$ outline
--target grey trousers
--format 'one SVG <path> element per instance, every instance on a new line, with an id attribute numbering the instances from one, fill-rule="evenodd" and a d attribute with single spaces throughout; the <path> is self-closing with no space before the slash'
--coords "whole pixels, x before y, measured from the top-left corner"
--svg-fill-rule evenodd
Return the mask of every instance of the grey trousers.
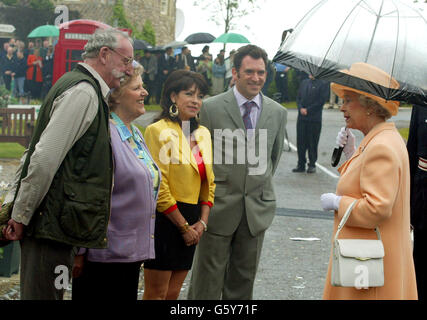
<path id="1" fill-rule="evenodd" d="M 74 257 L 76 251 L 74 247 L 54 241 L 43 239 L 37 239 L 29 237 L 25 237 L 20 241 L 21 249 L 20 289 L 21 300 L 62 300 L 65 290 L 71 278 L 71 273 Z"/>
<path id="2" fill-rule="evenodd" d="M 261 233 L 255 237 L 251 235 L 247 222 L 246 215 L 244 214 L 241 222 L 235 233 L 229 236 L 224 236 L 213 234 L 208 231 L 204 233 L 197 247 L 193 264 L 192 273 L 188 296 L 188 300 L 218 300 L 222 298 L 224 300 L 251 300 L 253 295 L 253 290 L 254 282 L 260 258 L 265 232 Z"/>

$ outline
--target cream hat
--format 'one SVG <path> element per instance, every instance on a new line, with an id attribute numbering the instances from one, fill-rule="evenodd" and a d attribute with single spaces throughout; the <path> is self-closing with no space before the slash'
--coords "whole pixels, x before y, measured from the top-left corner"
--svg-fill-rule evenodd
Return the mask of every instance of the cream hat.
<path id="1" fill-rule="evenodd" d="M 398 89 L 400 84 L 392 77 L 388 74 L 382 70 L 376 67 L 366 63 L 359 62 L 351 65 L 350 70 L 340 70 L 340 72 L 362 79 L 372 82 L 387 88 Z M 345 86 L 335 83 L 331 83 L 331 89 L 342 99 L 344 95 L 344 91 L 352 91 L 368 97 L 376 101 L 393 115 L 397 115 L 400 102 L 398 101 L 388 100 L 366 92 L 360 90 Z"/>

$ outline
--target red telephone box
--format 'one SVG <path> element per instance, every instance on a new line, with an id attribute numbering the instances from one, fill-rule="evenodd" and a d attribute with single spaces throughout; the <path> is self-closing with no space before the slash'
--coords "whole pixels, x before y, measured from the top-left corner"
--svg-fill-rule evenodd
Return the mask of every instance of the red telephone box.
<path id="1" fill-rule="evenodd" d="M 60 33 L 57 43 L 55 47 L 54 64 L 52 84 L 53 84 L 65 73 L 74 69 L 77 63 L 82 61 L 81 55 L 84 51 L 84 47 L 88 40 L 90 35 L 94 33 L 96 29 L 101 28 L 106 29 L 112 27 L 108 25 L 94 20 L 78 19 L 80 20 L 73 20 L 59 25 Z M 130 35 L 132 31 L 128 29 L 119 29 L 126 32 Z"/>

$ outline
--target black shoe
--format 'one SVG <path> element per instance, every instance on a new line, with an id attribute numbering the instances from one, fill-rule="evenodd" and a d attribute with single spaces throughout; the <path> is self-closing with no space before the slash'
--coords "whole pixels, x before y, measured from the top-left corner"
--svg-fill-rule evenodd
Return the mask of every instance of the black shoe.
<path id="1" fill-rule="evenodd" d="M 315 173 L 316 171 L 316 167 L 308 167 L 307 172 L 308 173 Z"/>
<path id="2" fill-rule="evenodd" d="M 293 169 L 292 168 L 292 172 L 305 172 L 305 168 L 301 167 L 297 167 Z"/>

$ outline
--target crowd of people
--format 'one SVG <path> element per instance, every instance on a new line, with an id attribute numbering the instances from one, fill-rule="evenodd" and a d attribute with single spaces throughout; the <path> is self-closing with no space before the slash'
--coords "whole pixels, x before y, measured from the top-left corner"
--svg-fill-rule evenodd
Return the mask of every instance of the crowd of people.
<path id="1" fill-rule="evenodd" d="M 193 56 L 188 47 L 182 47 L 180 53 L 175 55 L 173 49 L 169 47 L 162 51 L 155 51 L 145 50 L 142 57 L 136 55 L 135 59 L 145 68 L 142 76 L 148 95 L 145 99 L 145 104 L 160 104 L 161 94 L 165 80 L 172 71 L 181 69 L 193 71 L 202 74 L 208 85 L 207 95 L 216 95 L 226 91 L 233 85 L 231 71 L 233 67 L 233 58 L 235 50 L 230 51 L 229 57 L 225 57 L 225 50 L 221 50 L 214 59 L 210 52 L 210 48 L 207 44 L 203 49 L 200 56 Z M 15 97 L 26 97 L 36 99 L 44 99 L 52 85 L 53 69 L 54 47 L 48 40 L 37 39 L 36 41 L 29 41 L 27 46 L 23 41 L 12 38 L 3 43 L 3 47 L 0 53 L 0 85 L 4 84 L 7 90 L 12 90 Z M 273 78 L 276 80 L 277 102 L 288 102 L 287 77 L 288 67 L 268 61 L 268 77 L 262 91 L 266 95 Z"/>
<path id="2" fill-rule="evenodd" d="M 29 41 L 27 46 L 23 41 L 10 38 L 9 41 L 4 42 L 3 46 L 0 50 L 0 85 L 4 84 L 9 91 L 13 91 L 14 96 L 20 98 L 27 97 L 35 99 L 41 99 L 46 96 L 52 84 L 53 69 L 54 47 L 46 40 L 37 39 L 35 42 Z"/>
<path id="3" fill-rule="evenodd" d="M 214 59 L 210 51 L 209 45 L 205 45 L 202 50 L 200 56 L 193 56 L 191 50 L 187 47 L 182 47 L 180 53 L 174 55 L 174 50 L 170 47 L 166 48 L 164 52 L 152 52 L 148 50 L 144 52 L 144 57 L 135 57 L 143 66 L 145 70 L 143 76 L 144 82 L 150 94 L 146 99 L 146 104 L 160 104 L 160 99 L 161 93 L 166 76 L 175 70 L 189 70 L 202 74 L 208 85 L 208 90 L 207 95 L 212 96 L 217 95 L 226 91 L 233 85 L 232 76 L 233 61 L 236 50 L 231 50 L 228 57 L 225 56 L 225 50 L 221 49 Z M 268 75 L 262 90 L 263 94 L 270 96 L 268 90 L 274 78 L 276 82 L 276 95 L 275 100 L 281 103 L 290 101 L 288 92 L 287 73 L 290 68 L 279 63 L 273 63 L 268 59 L 267 64 Z M 305 77 L 298 73 L 298 83 Z"/>
<path id="4" fill-rule="evenodd" d="M 160 104 L 161 94 L 164 82 L 169 74 L 175 70 L 187 70 L 199 73 L 203 76 L 208 86 L 207 95 L 216 95 L 226 91 L 229 87 L 231 79 L 231 70 L 233 66 L 231 62 L 235 51 L 231 51 L 229 57 L 225 58 L 225 50 L 221 50 L 214 60 L 211 53 L 209 52 L 210 48 L 207 44 L 202 50 L 201 56 L 195 57 L 193 56 L 190 49 L 186 46 L 182 47 L 180 53 L 174 55 L 174 50 L 170 47 L 165 48 L 165 52 L 160 52 L 154 53 L 149 50 L 144 51 L 144 56 L 135 58 L 144 66 L 144 71 L 143 80 L 147 87 L 149 94 L 146 99 L 146 104 L 152 103 Z"/>
<path id="5" fill-rule="evenodd" d="M 177 66 L 158 70 L 163 82 L 160 98 L 161 114 L 142 134 L 131 122 L 145 112 L 144 102 L 150 94 L 143 86 L 143 81 L 157 81 L 150 75 L 156 70 L 149 54 L 144 56 L 142 66 L 134 60 L 132 42 L 126 33 L 113 29 L 96 31 L 85 46 L 83 61 L 73 71 L 66 73 L 48 93 L 41 108 L 32 141 L 22 158 L 15 183 L 3 202 L 0 218 L 7 216 L 7 223 L 2 226 L 1 244 L 20 239 L 21 251 L 21 299 L 62 299 L 65 287 L 58 286 L 56 266 L 66 266 L 72 275 L 73 299 L 136 299 L 140 268 L 144 265 L 145 299 L 177 299 L 188 270 L 193 269 L 187 299 L 251 299 L 265 234 L 275 217 L 276 206 L 273 178 L 282 154 L 287 121 L 287 109 L 262 93 L 268 74 L 267 52 L 256 45 L 245 45 L 233 53 L 230 90 L 205 98 L 211 90 L 228 86 L 227 67 L 209 70 L 209 51 L 205 50 L 197 66 L 193 66 L 186 47 L 175 59 L 171 59 L 171 48 L 158 58 L 158 65 Z M 384 246 L 384 287 L 331 287 L 331 260 L 324 292 L 324 299 L 417 299 L 417 287 L 410 235 L 410 173 L 408 152 L 394 124 L 385 121 L 397 113 L 399 104 L 347 86 L 333 84 L 332 89 L 344 102 L 340 109 L 346 121 L 346 127 L 338 133 L 337 142 L 343 147 L 347 160 L 339 169 L 341 176 L 335 193 L 324 193 L 320 200 L 323 210 L 334 210 L 335 230 L 349 204 L 356 201 L 352 214 L 342 232 L 349 239 L 374 237 L 373 229 L 379 226 Z M 363 63 L 355 63 L 346 73 L 394 88 L 399 84 L 382 71 Z M 259 146 L 262 169 L 238 152 L 242 146 Z M 364 137 L 358 148 L 350 129 L 362 131 Z M 214 74 L 220 74 L 222 80 L 215 84 Z M 226 63 L 218 55 L 216 59 L 219 66 Z M 416 160 L 424 173 L 426 165 Z M 314 78 L 304 88 L 312 88 Z M 306 105 L 302 98 L 300 109 Z"/>

